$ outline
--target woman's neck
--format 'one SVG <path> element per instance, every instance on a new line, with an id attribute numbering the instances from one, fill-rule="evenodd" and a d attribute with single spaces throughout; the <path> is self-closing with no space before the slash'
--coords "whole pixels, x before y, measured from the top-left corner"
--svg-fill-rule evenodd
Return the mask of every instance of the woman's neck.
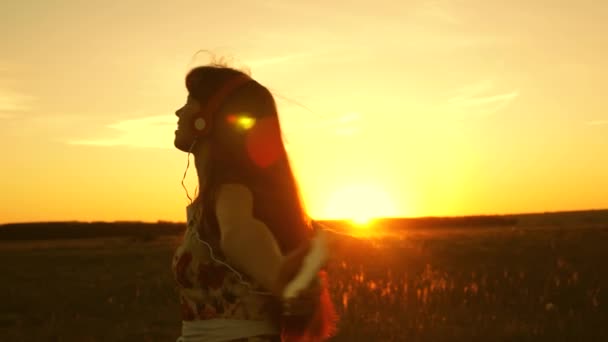
<path id="1" fill-rule="evenodd" d="M 202 143 L 196 145 L 193 151 L 194 158 L 194 162 L 197 174 L 198 182 L 198 194 L 194 202 L 199 204 L 202 200 L 201 196 L 204 192 L 206 188 L 209 177 L 209 168 L 210 152 L 210 148 L 209 144 L 205 142 L 200 142 Z"/>

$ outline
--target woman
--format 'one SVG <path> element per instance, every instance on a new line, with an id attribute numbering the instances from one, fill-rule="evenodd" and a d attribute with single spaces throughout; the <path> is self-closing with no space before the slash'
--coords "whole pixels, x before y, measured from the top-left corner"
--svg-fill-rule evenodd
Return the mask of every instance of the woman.
<path id="1" fill-rule="evenodd" d="M 314 282 L 303 281 L 307 288 L 291 299 L 285 299 L 291 280 L 303 274 L 302 265 L 310 250 L 314 233 L 303 206 L 284 146 L 275 102 L 269 90 L 238 70 L 222 66 L 212 65 L 192 69 L 186 77 L 187 103 L 177 111 L 178 129 L 175 133 L 175 146 L 180 150 L 194 155 L 199 184 L 200 194 L 187 208 L 188 226 L 182 243 L 175 252 L 172 267 L 178 287 L 182 312 L 182 335 L 177 341 L 321 341 L 335 333 L 336 316 L 325 282 L 325 273 L 312 266 Z"/>

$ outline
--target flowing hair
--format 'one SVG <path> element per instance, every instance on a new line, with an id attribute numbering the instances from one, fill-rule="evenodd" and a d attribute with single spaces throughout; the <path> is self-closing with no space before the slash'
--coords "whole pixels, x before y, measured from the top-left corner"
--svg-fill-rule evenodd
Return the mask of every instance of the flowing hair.
<path id="1" fill-rule="evenodd" d="M 204 138 L 209 140 L 209 159 L 203 170 L 199 170 L 199 183 L 205 178 L 205 184 L 199 184 L 200 193 L 197 202 L 205 202 L 204 213 L 216 234 L 220 231 L 212 211 L 215 193 L 222 183 L 241 183 L 251 190 L 254 200 L 253 215 L 266 224 L 277 241 L 283 255 L 288 254 L 309 241 L 314 233 L 310 219 L 305 210 L 296 179 L 295 179 L 283 141 L 280 122 L 275 101 L 269 90 L 252 79 L 228 95 L 215 113 L 208 113 L 213 116 L 211 132 Z M 319 278 L 321 289 L 318 298 L 314 298 L 316 308 L 310 315 L 285 317 L 280 314 L 280 304 L 277 299 L 275 318 L 282 328 L 282 335 L 285 340 L 314 341 L 324 340 L 336 333 L 337 315 L 328 291 L 327 276 L 326 271 L 320 271 Z M 250 77 L 239 70 L 219 65 L 210 65 L 193 68 L 186 77 L 186 86 L 190 95 L 200 103 L 205 104 L 225 84 L 236 77 Z M 239 117 L 244 117 L 254 124 L 249 127 L 235 127 L 235 119 Z"/>

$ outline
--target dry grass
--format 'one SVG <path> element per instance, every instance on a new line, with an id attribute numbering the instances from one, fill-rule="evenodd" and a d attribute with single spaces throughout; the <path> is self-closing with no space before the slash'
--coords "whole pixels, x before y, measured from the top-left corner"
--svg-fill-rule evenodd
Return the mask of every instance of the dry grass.
<path id="1" fill-rule="evenodd" d="M 439 230 L 417 230 L 395 237 L 370 241 L 342 238 L 329 268 L 333 295 L 341 313 L 340 334 L 334 341 L 521 341 L 593 341 L 608 340 L 608 280 L 605 263 L 608 258 L 608 226 L 595 227 L 519 228 Z M 179 309 L 170 268 L 171 257 L 180 235 L 175 235 L 144 241 L 122 238 L 40 241 L 0 242 L 0 271 L 3 275 L 0 287 L 0 341 L 175 341 L 180 331 Z"/>

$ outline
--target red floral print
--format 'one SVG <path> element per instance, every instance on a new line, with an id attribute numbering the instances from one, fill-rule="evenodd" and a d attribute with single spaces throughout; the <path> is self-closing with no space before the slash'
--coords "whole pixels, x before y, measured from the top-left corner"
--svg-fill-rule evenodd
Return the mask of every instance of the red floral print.
<path id="1" fill-rule="evenodd" d="M 182 320 L 187 321 L 191 321 L 195 319 L 195 314 L 190 306 L 187 301 L 182 298 L 181 301 L 181 308 Z"/>
<path id="2" fill-rule="evenodd" d="M 219 265 L 205 264 L 201 264 L 199 267 L 198 281 L 201 288 L 208 288 L 214 290 L 219 289 L 224 283 L 224 279 L 226 274 L 223 266 Z"/>
<path id="3" fill-rule="evenodd" d="M 249 295 L 243 291 L 243 286 L 232 272 L 222 264 L 212 259 L 207 252 L 207 247 L 198 241 L 192 231 L 193 227 L 187 227 L 188 231 L 184 235 L 184 239 L 174 254 L 172 262 L 172 270 L 175 278 L 180 299 L 180 308 L 182 320 L 186 321 L 214 319 L 218 318 L 268 320 L 273 316 L 273 312 L 268 311 L 262 301 L 242 301 L 242 295 Z M 226 260 L 218 247 L 215 256 L 221 260 Z M 245 279 L 252 283 L 256 289 L 262 289 L 252 279 Z"/>
<path id="4" fill-rule="evenodd" d="M 216 309 L 212 306 L 208 305 L 205 305 L 199 313 L 199 318 L 203 320 L 217 318 L 217 313 Z"/>

